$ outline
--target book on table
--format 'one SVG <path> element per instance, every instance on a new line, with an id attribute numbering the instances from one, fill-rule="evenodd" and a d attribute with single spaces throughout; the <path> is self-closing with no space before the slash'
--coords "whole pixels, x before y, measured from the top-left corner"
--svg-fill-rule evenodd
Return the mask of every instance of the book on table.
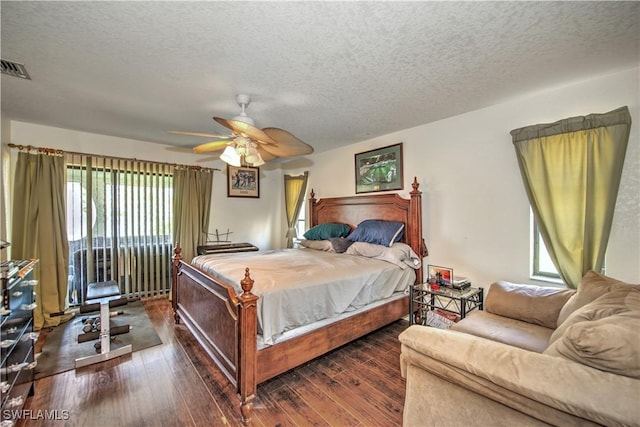
<path id="1" fill-rule="evenodd" d="M 471 286 L 471 284 L 469 280 L 465 277 L 463 277 L 455 276 L 453 280 L 451 282 L 451 286 L 455 289 L 465 289 Z"/>

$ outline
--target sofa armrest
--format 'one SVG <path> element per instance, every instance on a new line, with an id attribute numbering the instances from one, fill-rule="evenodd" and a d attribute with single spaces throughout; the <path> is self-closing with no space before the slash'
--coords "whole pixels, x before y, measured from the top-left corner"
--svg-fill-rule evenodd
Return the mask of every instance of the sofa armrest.
<path id="1" fill-rule="evenodd" d="M 558 316 L 563 306 L 575 292 L 574 290 L 512 283 L 501 281 L 490 284 L 485 300 L 484 309 L 490 313 L 546 327 L 552 329 L 556 329 Z"/>
<path id="2" fill-rule="evenodd" d="M 406 377 L 409 366 L 414 366 L 513 409 L 545 422 L 558 425 L 584 424 L 584 420 L 605 425 L 635 425 L 640 418 L 640 409 L 637 404 L 640 399 L 640 381 L 630 378 L 600 371 L 562 358 L 532 352 L 459 332 L 413 325 L 398 336 L 402 344 L 401 357 L 402 375 Z"/>

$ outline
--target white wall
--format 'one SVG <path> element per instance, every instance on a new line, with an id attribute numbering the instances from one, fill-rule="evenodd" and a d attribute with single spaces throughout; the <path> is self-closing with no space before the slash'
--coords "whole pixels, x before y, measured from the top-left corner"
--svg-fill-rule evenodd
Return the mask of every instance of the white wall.
<path id="1" fill-rule="evenodd" d="M 6 241 L 10 241 L 8 234 L 10 220 L 8 211 L 9 201 L 9 195 L 7 190 L 9 181 L 9 172 L 10 154 L 7 146 L 3 144 L 0 147 L 0 240 Z M 0 133 L 1 141 L 9 141 L 10 137 L 10 120 L 0 119 Z M 11 259 L 11 247 L 3 249 L 5 250 L 0 249 L 0 260 L 6 260 Z"/>
<path id="2" fill-rule="evenodd" d="M 260 198 L 227 198 L 226 164 L 218 160 L 202 162 L 203 157 L 185 151 L 176 151 L 174 147 L 135 140 L 112 137 L 15 121 L 11 121 L 11 142 L 15 144 L 54 148 L 70 151 L 118 157 L 192 165 L 222 169 L 214 172 L 209 233 L 214 233 L 216 228 L 222 233 L 229 229 L 232 233 L 229 238 L 236 242 L 251 242 L 262 249 L 266 249 L 279 246 L 281 230 L 281 174 L 279 169 L 273 170 L 261 169 Z M 16 150 L 12 150 L 12 156 L 16 157 Z"/>
<path id="3" fill-rule="evenodd" d="M 640 162 L 639 73 L 636 69 L 535 93 L 494 106 L 362 142 L 351 146 L 309 156 L 306 165 L 289 162 L 291 173 L 309 169 L 310 188 L 314 188 L 317 198 L 354 194 L 354 154 L 360 152 L 400 142 L 404 142 L 404 194 L 408 196 L 411 181 L 417 175 L 423 194 L 424 235 L 430 254 L 425 263 L 452 267 L 457 275 L 467 276 L 478 284 L 488 284 L 498 279 L 524 283 L 536 283 L 529 279 L 529 231 L 530 211 L 509 132 L 515 128 L 593 113 L 603 113 L 625 105 L 629 106 L 633 123 L 607 257 L 607 274 L 634 283 L 640 283 Z"/>
<path id="4" fill-rule="evenodd" d="M 285 218 L 283 204 L 283 173 L 297 174 L 309 170 L 309 188 L 315 190 L 317 198 L 354 195 L 354 154 L 399 142 L 404 142 L 404 195 L 408 197 L 414 175 L 418 178 L 423 194 L 424 237 L 431 253 L 424 263 L 453 267 L 456 274 L 466 276 L 479 286 L 499 279 L 523 283 L 534 283 L 529 277 L 529 205 L 525 194 L 509 132 L 523 126 L 554 121 L 572 116 L 606 112 L 624 105 L 630 107 L 633 123 L 607 257 L 608 275 L 634 283 L 640 282 L 640 163 L 639 70 L 636 69 L 527 95 L 501 104 L 293 161 L 270 164 L 270 168 L 261 168 L 261 197 L 257 199 L 226 198 L 226 172 L 215 172 L 210 227 L 210 231 L 231 229 L 233 242 L 249 241 L 264 249 L 284 246 Z M 11 142 L 58 148 L 75 151 L 223 168 L 223 162 L 197 163 L 201 158 L 193 155 L 168 151 L 168 147 L 144 142 L 84 133 L 19 122 L 11 122 Z"/>

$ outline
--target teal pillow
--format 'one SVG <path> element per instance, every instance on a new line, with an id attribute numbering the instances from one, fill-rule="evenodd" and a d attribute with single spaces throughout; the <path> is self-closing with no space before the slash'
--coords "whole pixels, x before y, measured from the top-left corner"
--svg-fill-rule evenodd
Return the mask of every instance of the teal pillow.
<path id="1" fill-rule="evenodd" d="M 349 233 L 351 229 L 350 225 L 345 224 L 333 223 L 324 223 L 315 226 L 310 229 L 304 233 L 304 238 L 308 240 L 329 240 L 336 237 L 346 237 Z"/>

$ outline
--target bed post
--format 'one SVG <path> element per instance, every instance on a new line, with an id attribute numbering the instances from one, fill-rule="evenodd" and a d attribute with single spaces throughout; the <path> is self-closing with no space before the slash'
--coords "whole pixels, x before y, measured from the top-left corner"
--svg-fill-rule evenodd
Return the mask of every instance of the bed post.
<path id="1" fill-rule="evenodd" d="M 410 215 L 410 222 L 413 224 L 411 237 L 410 235 L 410 245 L 418 256 L 422 258 L 427 255 L 426 246 L 423 241 L 422 222 L 422 204 L 421 195 L 422 193 L 419 189 L 419 184 L 415 176 L 412 185 L 413 190 L 410 193 L 411 199 L 409 216 Z M 423 270 L 422 266 L 416 271 L 416 283 L 422 283 L 423 279 Z"/>
<path id="2" fill-rule="evenodd" d="M 243 425 L 248 425 L 252 415 L 252 409 L 257 387 L 257 304 L 258 296 L 251 293 L 254 282 L 249 273 L 249 268 L 246 268 L 244 279 L 240 282 L 243 292 L 238 298 L 239 302 L 238 321 L 238 343 L 237 388 L 240 399 L 240 407 Z"/>
<path id="3" fill-rule="evenodd" d="M 315 225 L 317 225 L 317 212 L 315 208 L 316 203 L 315 194 L 314 190 L 312 189 L 310 193 L 309 201 L 308 212 L 310 216 L 308 225 L 311 227 Z"/>
<path id="4" fill-rule="evenodd" d="M 172 261 L 172 287 L 171 294 L 172 306 L 174 314 L 174 320 L 176 324 L 180 324 L 180 319 L 177 313 L 178 303 L 177 280 L 180 262 L 183 258 L 182 253 L 182 249 L 177 242 L 174 249 L 174 253 Z"/>

